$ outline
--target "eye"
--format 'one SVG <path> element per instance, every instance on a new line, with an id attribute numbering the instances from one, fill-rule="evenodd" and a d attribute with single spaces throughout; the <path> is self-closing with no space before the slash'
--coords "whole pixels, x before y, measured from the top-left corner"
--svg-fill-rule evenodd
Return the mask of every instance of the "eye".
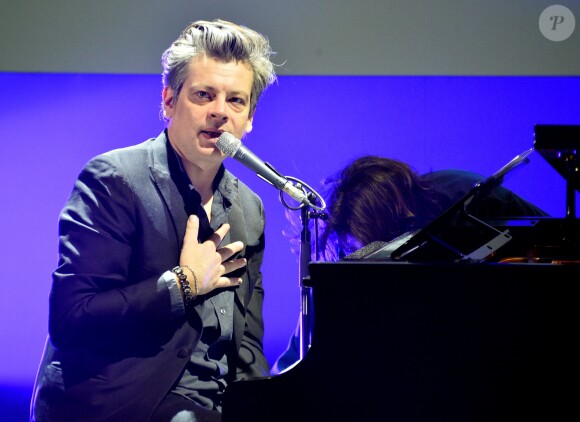
<path id="1" fill-rule="evenodd" d="M 240 97 L 233 97 L 229 99 L 230 102 L 236 104 L 236 105 L 245 106 L 246 104 L 246 100 Z"/>
<path id="2" fill-rule="evenodd" d="M 208 92 L 204 91 L 197 91 L 196 93 L 195 91 L 195 96 L 201 99 L 207 100 L 211 99 L 211 95 Z"/>

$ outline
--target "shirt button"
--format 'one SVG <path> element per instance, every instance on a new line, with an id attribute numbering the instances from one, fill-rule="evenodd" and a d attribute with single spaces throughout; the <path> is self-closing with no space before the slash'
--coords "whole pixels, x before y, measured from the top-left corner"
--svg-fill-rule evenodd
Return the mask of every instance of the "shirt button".
<path id="1" fill-rule="evenodd" d="M 223 316 L 224 315 L 226 314 L 226 310 L 224 308 L 220 308 L 220 312 Z"/>

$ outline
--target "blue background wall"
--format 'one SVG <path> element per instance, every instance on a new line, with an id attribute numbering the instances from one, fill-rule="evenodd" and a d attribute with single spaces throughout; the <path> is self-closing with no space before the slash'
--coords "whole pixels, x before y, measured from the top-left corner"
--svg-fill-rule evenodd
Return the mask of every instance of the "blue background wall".
<path id="1" fill-rule="evenodd" d="M 310 76 L 281 76 L 278 83 L 265 93 L 254 121 L 254 130 L 245 141 L 245 145 L 284 174 L 299 178 L 314 187 L 326 176 L 342 167 L 356 155 L 379 154 L 406 160 L 422 171 L 445 168 L 465 168 L 489 175 L 519 153 L 533 146 L 534 124 L 580 124 L 580 77 Z M 0 414 L 25 421 L 30 393 L 46 335 L 51 273 L 57 262 L 57 217 L 70 192 L 75 177 L 88 159 L 103 151 L 136 143 L 157 135 L 164 127 L 159 117 L 160 83 L 159 75 L 128 75 L 0 73 L 0 126 L 3 138 L 0 156 L 0 266 L 3 270 L 3 291 L 0 297 Z M 283 349 L 297 322 L 299 307 L 298 257 L 292 253 L 283 231 L 289 228 L 277 191 L 231 158 L 225 164 L 263 197 L 267 214 L 267 250 L 263 269 L 265 289 L 266 353 L 271 363 Z M 565 214 L 565 184 L 560 176 L 536 151 L 529 165 L 509 175 L 504 184 L 557 217 Z"/>

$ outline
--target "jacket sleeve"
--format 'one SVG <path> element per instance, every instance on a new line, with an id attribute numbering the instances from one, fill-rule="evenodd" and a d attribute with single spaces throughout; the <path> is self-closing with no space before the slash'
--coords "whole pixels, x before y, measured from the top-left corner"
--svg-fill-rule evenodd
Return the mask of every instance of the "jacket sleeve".
<path id="1" fill-rule="evenodd" d="M 161 273 L 143 270 L 136 256 L 135 245 L 142 236 L 137 227 L 142 226 L 143 215 L 137 209 L 134 189 L 120 170 L 115 160 L 101 156 L 90 161 L 81 172 L 59 219 L 59 260 L 57 269 L 53 272 L 53 282 L 49 300 L 49 330 L 52 341 L 58 348 L 72 348 L 80 346 L 107 348 L 114 348 L 140 338 L 147 337 L 156 326 L 169 322 L 172 318 L 169 291 L 161 280 Z"/>

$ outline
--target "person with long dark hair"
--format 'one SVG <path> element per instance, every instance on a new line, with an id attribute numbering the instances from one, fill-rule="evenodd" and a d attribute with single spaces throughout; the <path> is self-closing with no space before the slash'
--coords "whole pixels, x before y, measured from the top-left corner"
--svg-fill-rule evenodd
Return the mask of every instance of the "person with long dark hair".
<path id="1" fill-rule="evenodd" d="M 313 261 L 337 261 L 375 241 L 388 242 L 403 234 L 422 228 L 439 216 L 463 197 L 478 183 L 484 180 L 484 176 L 470 171 L 454 169 L 433 171 L 421 175 L 409 164 L 399 160 L 375 155 L 369 155 L 356 158 L 341 170 L 323 181 L 321 190 L 325 198 L 327 217 L 319 222 L 319 232 L 312 239 Z M 512 191 L 500 185 L 471 205 L 470 213 L 477 218 L 544 216 L 549 214 Z M 300 340 L 298 327 L 286 348 L 273 365 L 272 374 L 279 374 L 299 361 Z M 298 235 L 290 235 L 294 248 L 299 241 Z M 292 221 L 296 229 L 298 224 Z"/>

